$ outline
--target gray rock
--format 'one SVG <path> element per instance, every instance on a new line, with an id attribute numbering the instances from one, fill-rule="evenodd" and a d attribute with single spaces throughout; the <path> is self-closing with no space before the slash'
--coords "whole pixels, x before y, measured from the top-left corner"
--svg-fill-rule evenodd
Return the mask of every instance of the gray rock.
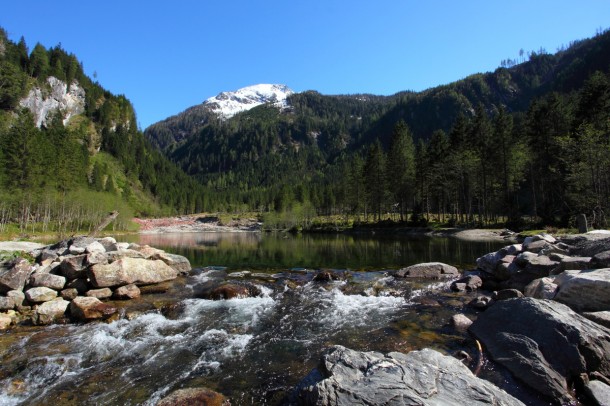
<path id="1" fill-rule="evenodd" d="M 0 296 L 0 311 L 2 311 L 11 310 L 15 308 L 15 302 L 13 298 L 11 297 Z"/>
<path id="2" fill-rule="evenodd" d="M 593 321 L 608 328 L 610 328 L 610 311 L 601 311 L 597 312 L 583 312 L 582 315 L 588 319 Z"/>
<path id="3" fill-rule="evenodd" d="M 154 254 L 151 258 L 157 260 L 161 260 L 169 266 L 180 274 L 186 274 L 192 270 L 191 265 L 189 261 L 186 257 L 178 255 L 163 252 Z"/>
<path id="4" fill-rule="evenodd" d="M 554 300 L 565 304 L 578 311 L 603 311 L 610 310 L 610 268 L 603 269 L 576 271 L 567 271 L 559 275 L 555 278 L 554 283 L 558 285 L 558 289 L 556 294 Z"/>
<path id="5" fill-rule="evenodd" d="M 551 248 L 552 248 L 552 244 L 544 240 L 539 240 L 523 244 L 523 249 L 530 252 L 537 253 L 541 252 L 543 250 L 547 250 Z"/>
<path id="6" fill-rule="evenodd" d="M 177 272 L 162 261 L 160 260 L 150 260 L 131 258 L 123 258 L 106 265 L 98 264 L 91 267 L 89 271 L 89 275 L 92 285 L 97 288 L 108 287 L 116 287 L 129 284 L 143 285 L 150 284 L 154 284 L 174 279 L 177 277 Z"/>
<path id="7" fill-rule="evenodd" d="M 52 323 L 64 317 L 66 310 L 68 307 L 70 302 L 67 301 L 61 298 L 57 298 L 46 302 L 37 307 L 35 312 L 32 318 L 33 323 L 37 325 L 47 325 Z"/>
<path id="8" fill-rule="evenodd" d="M 69 242 L 69 245 L 72 246 L 86 249 L 87 246 L 92 243 L 96 241 L 95 238 L 91 237 L 81 236 L 82 237 L 77 237 L 73 239 Z"/>
<path id="9" fill-rule="evenodd" d="M 548 256 L 543 255 L 539 255 L 532 258 L 530 257 L 524 267 L 524 271 L 530 274 L 534 275 L 538 277 L 544 277 L 549 276 L 552 270 L 553 270 L 559 266 L 559 263 L 551 260 Z"/>
<path id="10" fill-rule="evenodd" d="M 88 297 L 94 297 L 100 299 L 106 299 L 112 297 L 113 291 L 109 288 L 102 288 L 100 289 L 92 289 L 86 292 L 85 296 Z"/>
<path id="11" fill-rule="evenodd" d="M 27 260 L 21 258 L 17 258 L 7 262 L 0 263 L 0 293 L 5 293 L 11 290 L 18 290 L 22 291 L 32 271 L 32 267 Z"/>
<path id="12" fill-rule="evenodd" d="M 105 252 L 97 251 L 96 251 L 89 253 L 87 256 L 87 264 L 91 265 L 100 264 L 106 264 L 109 262 L 107 256 Z"/>
<path id="13" fill-rule="evenodd" d="M 68 289 L 64 289 L 60 292 L 60 296 L 64 299 L 70 301 L 77 297 L 79 293 L 77 289 L 73 288 L 66 288 Z"/>
<path id="14" fill-rule="evenodd" d="M 22 306 L 25 299 L 25 295 L 24 292 L 17 290 L 14 290 L 7 292 L 6 296 L 12 298 L 16 307 L 18 308 Z"/>
<path id="15" fill-rule="evenodd" d="M 144 255 L 137 251 L 129 249 L 119 249 L 121 250 L 108 252 L 106 254 L 109 264 L 123 258 L 135 258 L 144 259 Z"/>
<path id="16" fill-rule="evenodd" d="M 561 271 L 572 270 L 579 270 L 590 269 L 591 265 L 590 263 L 592 259 L 591 257 L 565 257 L 560 260 Z"/>
<path id="17" fill-rule="evenodd" d="M 491 304 L 492 303 L 492 299 L 490 297 L 486 296 L 478 296 L 469 302 L 468 305 L 477 309 L 483 310 L 488 308 Z"/>
<path id="18" fill-rule="evenodd" d="M 43 249 L 40 253 L 37 258 L 37 261 L 42 264 L 47 264 L 52 263 L 55 259 L 59 258 L 58 257 L 57 251 L 53 250 L 46 248 L 48 249 Z"/>
<path id="19" fill-rule="evenodd" d="M 523 292 L 522 294 L 519 290 L 513 289 L 506 289 L 498 291 L 494 291 L 491 298 L 494 301 L 499 301 L 523 297 Z"/>
<path id="20" fill-rule="evenodd" d="M 128 285 L 122 286 L 116 289 L 113 293 L 113 297 L 120 300 L 124 300 L 135 299 L 141 296 L 141 292 L 139 288 L 134 284 L 130 284 Z"/>
<path id="21" fill-rule="evenodd" d="M 99 242 L 95 241 L 87 245 L 85 251 L 90 254 L 93 253 L 105 253 L 106 251 L 105 247 Z"/>
<path id="22" fill-rule="evenodd" d="M 522 252 L 523 250 L 523 245 L 521 244 L 514 244 L 503 248 L 506 250 L 506 254 L 515 256 Z"/>
<path id="23" fill-rule="evenodd" d="M 487 381 L 477 378 L 459 360 L 430 349 L 415 351 L 405 354 L 393 352 L 386 355 L 376 352 L 357 352 L 341 346 L 334 346 L 324 352 L 319 368 L 315 370 L 299 385 L 298 404 L 306 405 L 430 405 L 522 405 L 522 403 Z"/>
<path id="24" fill-rule="evenodd" d="M 597 405 L 602 406 L 606 406 L 610 405 L 610 386 L 598 380 L 591 380 L 585 387 L 585 391 L 589 398 Z"/>
<path id="25" fill-rule="evenodd" d="M 529 283 L 524 289 L 524 295 L 528 297 L 539 299 L 553 299 L 556 293 L 557 286 L 554 282 L 554 278 L 549 277 L 542 278 L 536 279 Z"/>
<path id="26" fill-rule="evenodd" d="M 610 330 L 596 324 L 574 312 L 569 307 L 553 301 L 522 298 L 498 302 L 480 315 L 469 329 L 483 344 L 494 360 L 508 368 L 516 378 L 547 397 L 560 403 L 568 403 L 573 401 L 567 390 L 568 383 L 578 379 L 580 374 L 598 371 L 607 377 L 610 373 Z"/>
<path id="27" fill-rule="evenodd" d="M 84 254 L 86 250 L 86 248 L 85 247 L 81 247 L 74 245 L 73 245 L 69 247 L 69 253 L 72 255 L 77 255 Z"/>
<path id="28" fill-rule="evenodd" d="M 58 290 L 62 290 L 66 283 L 66 278 L 62 276 L 46 273 L 33 273 L 30 278 L 30 285 L 34 287 L 47 287 L 51 289 Z"/>
<path id="29" fill-rule="evenodd" d="M 591 267 L 596 268 L 606 268 L 610 267 L 610 250 L 606 251 L 604 251 L 596 254 L 592 257 L 590 263 Z"/>
<path id="30" fill-rule="evenodd" d="M 130 244 L 125 242 L 117 242 L 116 245 L 117 249 L 115 250 L 127 250 Z M 108 250 L 106 251 L 110 251 L 112 250 Z"/>
<path id="31" fill-rule="evenodd" d="M 469 275 L 455 281 L 450 285 L 450 289 L 454 291 L 468 291 L 468 292 L 476 290 L 482 286 L 483 282 L 479 276 L 475 275 Z"/>
<path id="32" fill-rule="evenodd" d="M 87 283 L 84 279 L 76 279 L 71 281 L 66 285 L 66 288 L 70 288 L 75 289 L 77 290 L 79 294 L 83 294 L 90 289 Z"/>
<path id="33" fill-rule="evenodd" d="M 105 249 L 106 252 L 119 250 L 118 249 L 117 244 L 117 241 L 112 237 L 105 237 L 97 240 Z"/>
<path id="34" fill-rule="evenodd" d="M 107 304 L 103 303 L 98 299 L 94 297 L 86 297 L 78 296 L 70 302 L 69 310 L 71 315 L 77 320 L 86 321 L 100 319 L 105 319 L 111 316 L 117 312 L 116 308 Z"/>
<path id="35" fill-rule="evenodd" d="M 588 228 L 587 219 L 585 214 L 580 214 L 576 217 L 576 221 L 578 232 L 582 234 L 582 233 L 586 233 L 588 232 Z"/>
<path id="36" fill-rule="evenodd" d="M 174 391 L 166 397 L 160 400 L 155 406 L 184 406 L 191 405 L 214 406 L 214 405 L 221 406 L 229 406 L 229 401 L 221 394 L 206 388 L 182 388 Z"/>
<path id="37" fill-rule="evenodd" d="M 581 256 L 592 257 L 596 255 L 605 251 L 610 251 L 610 238 L 606 237 L 601 238 L 598 236 L 592 236 L 588 234 L 583 236 L 578 236 L 578 240 L 569 241 L 572 245 L 570 251 L 570 255 L 577 256 Z"/>
<path id="38" fill-rule="evenodd" d="M 430 278 L 438 279 L 448 277 L 455 277 L 460 273 L 455 267 L 439 262 L 431 262 L 429 263 L 424 263 L 413 265 L 399 270 L 393 275 L 397 277 L 407 277 Z"/>
<path id="39" fill-rule="evenodd" d="M 46 287 L 37 287 L 29 289 L 25 292 L 26 299 L 32 303 L 41 303 L 53 300 L 57 297 L 57 291 Z"/>
<path id="40" fill-rule="evenodd" d="M 482 270 L 491 274 L 495 274 L 496 268 L 501 259 L 506 255 L 500 251 L 496 252 L 489 253 L 483 256 L 476 259 L 476 264 L 478 269 Z"/>
<path id="41" fill-rule="evenodd" d="M 451 321 L 451 325 L 457 330 L 461 332 L 463 332 L 467 331 L 470 326 L 473 322 L 468 317 L 463 314 L 456 314 L 452 316 Z"/>
<path id="42" fill-rule="evenodd" d="M 87 254 L 82 254 L 78 255 L 64 258 L 61 262 L 60 267 L 60 273 L 64 276 L 69 280 L 83 278 L 84 280 L 87 276 L 86 273 L 87 265 Z"/>

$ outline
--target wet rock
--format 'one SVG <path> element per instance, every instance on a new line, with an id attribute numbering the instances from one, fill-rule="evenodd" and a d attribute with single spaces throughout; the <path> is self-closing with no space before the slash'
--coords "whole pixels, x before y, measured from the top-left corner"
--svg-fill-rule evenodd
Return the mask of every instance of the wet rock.
<path id="1" fill-rule="evenodd" d="M 9 329 L 13 321 L 11 317 L 5 314 L 0 314 L 0 330 L 4 330 Z"/>
<path id="2" fill-rule="evenodd" d="M 252 273 L 249 271 L 238 271 L 236 272 L 232 272 L 228 274 L 228 277 L 235 278 L 243 278 L 250 275 Z"/>
<path id="3" fill-rule="evenodd" d="M 578 311 L 601 311 L 610 310 L 610 268 L 603 269 L 576 271 L 567 271 L 557 276 L 553 281 L 558 287 L 554 300 L 565 304 Z"/>
<path id="4" fill-rule="evenodd" d="M 143 285 L 159 283 L 177 278 L 177 272 L 160 260 L 148 260 L 132 258 L 123 258 L 106 265 L 99 264 L 91 266 L 89 273 L 90 280 L 92 285 L 97 288 L 106 287 L 116 287 L 129 284 Z"/>
<path id="5" fill-rule="evenodd" d="M 151 259 L 161 260 L 169 266 L 180 274 L 186 274 L 190 272 L 192 268 L 190 262 L 186 257 L 178 255 L 166 253 L 167 252 L 161 252 L 153 255 Z"/>
<path id="6" fill-rule="evenodd" d="M 469 302 L 468 305 L 472 307 L 477 309 L 484 310 L 488 308 L 491 305 L 492 301 L 490 297 L 486 296 L 478 296 Z"/>
<path id="7" fill-rule="evenodd" d="M 189 406 L 193 405 L 210 406 L 226 406 L 230 405 L 229 401 L 221 394 L 206 388 L 186 388 L 177 390 L 159 401 L 156 406 Z"/>
<path id="8" fill-rule="evenodd" d="M 37 287 L 29 289 L 25 292 L 26 299 L 32 303 L 41 303 L 53 300 L 57 297 L 57 291 L 46 287 Z"/>
<path id="9" fill-rule="evenodd" d="M 339 279 L 335 277 L 332 272 L 328 271 L 320 271 L 315 274 L 312 280 L 316 282 L 330 282 L 334 280 L 335 280 Z"/>
<path id="10" fill-rule="evenodd" d="M 66 311 L 70 303 L 62 298 L 58 298 L 46 302 L 37 307 L 35 312 L 32 318 L 33 323 L 37 325 L 46 325 L 51 324 L 60 319 L 64 317 Z"/>
<path id="11" fill-rule="evenodd" d="M 10 310 L 14 309 L 16 305 L 14 300 L 12 297 L 8 297 L 0 296 L 0 311 L 3 311 Z"/>
<path id="12" fill-rule="evenodd" d="M 70 313 L 76 320 L 85 321 L 109 318 L 117 312 L 116 308 L 107 304 L 103 303 L 98 299 L 94 297 L 85 297 L 79 296 L 71 301 L 69 307 Z"/>
<path id="13" fill-rule="evenodd" d="M 598 380 L 591 380 L 585 387 L 585 392 L 590 400 L 596 405 L 603 406 L 610 405 L 610 386 Z"/>
<path id="14" fill-rule="evenodd" d="M 596 324 L 579 315 L 566 306 L 553 301 L 528 298 L 500 301 L 480 315 L 469 329 L 483 344 L 494 360 L 508 368 L 514 376 L 532 388 L 552 400 L 565 404 L 573 401 L 567 389 L 569 383 L 576 379 L 583 373 L 588 373 L 596 370 L 606 376 L 610 375 L 610 330 Z"/>
<path id="15" fill-rule="evenodd" d="M 459 279 L 451 284 L 450 287 L 451 290 L 461 292 L 468 291 L 468 292 L 476 290 L 482 286 L 483 282 L 479 276 L 475 275 L 469 275 Z"/>
<path id="16" fill-rule="evenodd" d="M 524 289 L 524 295 L 528 297 L 539 299 L 553 299 L 556 293 L 557 286 L 554 282 L 554 278 L 549 277 L 542 278 L 536 279 L 529 283 Z"/>
<path id="17" fill-rule="evenodd" d="M 140 289 L 134 284 L 130 284 L 117 288 L 113 293 L 113 297 L 120 300 L 125 300 L 134 299 L 140 297 L 141 293 Z"/>
<path id="18" fill-rule="evenodd" d="M 494 301 L 499 301 L 517 298 L 523 297 L 523 293 L 521 291 L 514 289 L 506 289 L 502 290 L 493 292 L 491 299 Z"/>
<path id="19" fill-rule="evenodd" d="M 457 331 L 462 332 L 466 332 L 470 326 L 473 322 L 468 317 L 463 314 L 456 314 L 452 316 L 451 320 L 451 324 Z"/>
<path id="20" fill-rule="evenodd" d="M 34 287 L 47 287 L 51 289 L 58 290 L 62 290 L 66 283 L 66 278 L 62 276 L 58 275 L 51 274 L 45 273 L 33 273 L 30 278 L 30 285 Z"/>
<path id="21" fill-rule="evenodd" d="M 544 250 L 548 250 L 548 249 L 552 248 L 552 244 L 546 241 L 542 240 L 538 240 L 523 244 L 523 250 L 535 253 L 539 253 Z"/>
<path id="22" fill-rule="evenodd" d="M 243 285 L 233 284 L 226 284 L 215 288 L 208 293 L 210 294 L 205 294 L 206 298 L 214 300 L 224 300 L 236 298 L 244 298 L 252 296 L 250 291 L 247 286 Z"/>
<path id="23" fill-rule="evenodd" d="M 69 280 L 76 279 L 82 279 L 87 277 L 86 273 L 87 265 L 87 255 L 85 254 L 78 255 L 64 258 L 61 262 L 60 267 L 60 273 L 64 276 Z"/>
<path id="24" fill-rule="evenodd" d="M 66 288 L 68 289 L 64 289 L 60 292 L 60 296 L 64 299 L 70 301 L 77 297 L 79 295 L 79 291 L 75 288 Z"/>
<path id="25" fill-rule="evenodd" d="M 13 290 L 6 293 L 7 297 L 12 298 L 15 305 L 18 308 L 22 306 L 25 299 L 25 295 L 24 292 L 17 290 Z"/>
<path id="26" fill-rule="evenodd" d="M 7 262 L 0 263 L 0 293 L 5 293 L 11 290 L 18 290 L 22 291 L 32 271 L 32 268 L 28 261 L 22 258 L 17 258 Z"/>
<path id="27" fill-rule="evenodd" d="M 348 405 L 439 404 L 487 404 L 522 405 L 522 403 L 487 381 L 477 378 L 459 360 L 430 349 L 415 351 L 405 354 L 393 352 L 386 355 L 376 352 L 357 352 L 341 346 L 333 346 L 324 352 L 320 366 L 309 374 L 298 386 L 298 405 Z"/>
<path id="28" fill-rule="evenodd" d="M 113 293 L 111 289 L 109 288 L 103 288 L 99 289 L 92 289 L 87 291 L 85 295 L 87 297 L 94 297 L 100 299 L 106 299 L 112 297 Z"/>
<path id="29" fill-rule="evenodd" d="M 401 277 L 405 278 L 410 277 L 437 279 L 447 277 L 456 277 L 459 273 L 456 267 L 439 262 L 431 262 L 429 263 L 423 263 L 410 266 L 399 270 L 394 273 L 394 277 Z"/>
<path id="30" fill-rule="evenodd" d="M 139 288 L 141 294 L 159 294 L 166 293 L 171 287 L 171 286 L 170 282 L 163 282 L 165 283 L 160 283 L 156 284 L 141 286 Z"/>
<path id="31" fill-rule="evenodd" d="M 438 300 L 429 297 L 423 296 L 422 297 L 418 297 L 413 301 L 423 306 L 428 307 L 441 307 L 441 305 Z"/>

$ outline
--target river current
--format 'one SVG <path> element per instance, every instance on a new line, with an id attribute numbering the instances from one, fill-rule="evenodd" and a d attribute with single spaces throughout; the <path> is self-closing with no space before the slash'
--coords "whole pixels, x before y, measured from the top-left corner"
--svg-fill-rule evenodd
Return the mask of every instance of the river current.
<path id="1" fill-rule="evenodd" d="M 449 281 L 420 281 L 394 280 L 386 271 L 420 262 L 440 261 L 466 268 L 476 257 L 496 249 L 503 244 L 465 242 L 452 239 L 409 238 L 404 237 L 304 236 L 245 234 L 205 234 L 145 235 L 133 237 L 136 241 L 189 257 L 195 269 L 192 274 L 173 283 L 168 292 L 147 295 L 137 302 L 129 303 L 123 318 L 109 323 L 58 325 L 47 327 L 21 327 L 0 335 L 0 405 L 96 404 L 103 405 L 152 405 L 177 388 L 205 386 L 222 393 L 235 405 L 290 403 L 293 387 L 316 366 L 324 348 L 337 343 L 357 350 L 404 351 L 428 347 L 450 354 L 462 349 L 471 350 L 472 340 L 455 332 L 448 324 L 451 314 L 468 309 L 463 305 L 472 297 L 448 292 Z M 249 281 L 261 292 L 255 297 L 217 301 L 196 298 L 197 287 L 218 277 L 229 280 Z M 321 267 L 343 275 L 343 280 L 324 283 L 311 281 L 313 274 Z M 250 275 L 230 274 L 244 270 L 251 271 Z"/>

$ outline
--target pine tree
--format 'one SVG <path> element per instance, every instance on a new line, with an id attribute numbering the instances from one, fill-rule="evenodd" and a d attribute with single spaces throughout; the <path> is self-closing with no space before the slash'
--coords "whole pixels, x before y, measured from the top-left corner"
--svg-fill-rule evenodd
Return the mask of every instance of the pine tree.
<path id="1" fill-rule="evenodd" d="M 377 139 L 370 147 L 364 167 L 364 181 L 368 205 L 373 213 L 375 221 L 380 221 L 387 197 L 385 166 L 386 166 L 385 157 L 380 141 Z"/>
<path id="2" fill-rule="evenodd" d="M 393 132 L 387 162 L 387 183 L 389 188 L 389 192 L 393 199 L 393 203 L 399 205 L 400 220 L 404 221 L 407 210 L 412 204 L 414 200 L 415 176 L 415 147 L 409 129 L 404 121 L 399 121 L 396 125 Z"/>

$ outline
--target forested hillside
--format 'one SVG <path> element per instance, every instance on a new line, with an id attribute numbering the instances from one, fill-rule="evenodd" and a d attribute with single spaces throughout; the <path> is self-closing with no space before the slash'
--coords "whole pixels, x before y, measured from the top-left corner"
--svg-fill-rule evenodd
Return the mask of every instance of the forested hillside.
<path id="1" fill-rule="evenodd" d="M 609 76 L 610 72 L 610 33 L 606 31 L 590 39 L 574 42 L 553 55 L 541 50 L 529 53 L 520 60 L 505 60 L 495 72 L 473 75 L 457 82 L 420 92 L 405 92 L 387 97 L 364 95 L 327 96 L 311 91 L 289 96 L 289 111 L 281 111 L 271 106 L 260 106 L 228 120 L 215 119 L 202 104 L 150 127 L 145 134 L 188 173 L 202 182 L 208 190 L 203 206 L 209 209 L 236 211 L 247 209 L 291 214 L 302 219 L 304 212 L 323 214 L 351 214 L 372 219 L 410 219 L 419 225 L 432 217 L 446 223 L 476 225 L 505 222 L 518 228 L 526 220 L 548 225 L 569 225 L 577 213 L 586 213 L 596 226 L 605 226 L 610 194 Z"/>
<path id="2" fill-rule="evenodd" d="M 19 224 L 22 232 L 29 227 L 38 227 L 44 231 L 68 232 L 91 227 L 109 210 L 118 210 L 122 214 L 118 226 L 126 228 L 128 219 L 135 214 L 146 215 L 192 212 L 201 208 L 201 187 L 150 145 L 138 128 L 134 109 L 126 97 L 113 95 L 84 74 L 82 66 L 76 57 L 58 46 L 48 49 L 37 43 L 31 51 L 23 38 L 17 43 L 10 41 L 4 31 L 0 30 L 0 182 L 2 188 L 0 204 L 0 232 L 13 224 Z"/>

